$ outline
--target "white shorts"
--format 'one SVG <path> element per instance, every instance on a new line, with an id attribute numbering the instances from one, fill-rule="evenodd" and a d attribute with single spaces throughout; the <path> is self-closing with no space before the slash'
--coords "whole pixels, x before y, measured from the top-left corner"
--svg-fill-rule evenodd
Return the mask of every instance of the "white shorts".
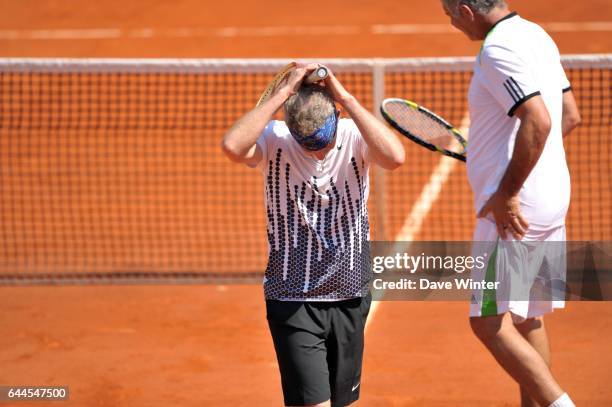
<path id="1" fill-rule="evenodd" d="M 474 282 L 492 282 L 495 288 L 472 290 L 470 317 L 477 317 L 499 315 L 510 312 L 515 323 L 520 323 L 529 318 L 538 317 L 551 312 L 556 308 L 564 308 L 566 268 L 565 246 L 566 232 L 564 225 L 545 231 L 530 231 L 520 242 L 510 238 L 500 240 L 494 221 L 481 217 L 477 222 L 474 234 L 472 252 L 473 257 L 484 256 L 484 267 L 473 267 L 471 277 Z M 557 244 L 542 244 L 538 242 L 561 242 Z M 549 295 L 542 295 L 545 286 Z"/>

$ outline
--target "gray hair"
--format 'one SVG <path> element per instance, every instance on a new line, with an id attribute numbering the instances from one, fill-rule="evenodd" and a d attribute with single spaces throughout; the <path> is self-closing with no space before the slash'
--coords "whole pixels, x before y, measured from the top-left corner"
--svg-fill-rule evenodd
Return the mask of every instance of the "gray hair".
<path id="1" fill-rule="evenodd" d="M 448 9 L 454 13 L 458 5 L 462 3 L 468 5 L 471 9 L 480 14 L 484 15 L 488 14 L 491 10 L 495 8 L 506 4 L 505 0 L 443 0 Z"/>
<path id="2" fill-rule="evenodd" d="M 323 126 L 327 118 L 335 112 L 335 105 L 331 96 L 326 89 L 317 85 L 306 85 L 300 87 L 297 93 L 288 98 L 284 104 L 285 118 L 287 126 L 292 133 L 304 136 L 308 136 Z"/>

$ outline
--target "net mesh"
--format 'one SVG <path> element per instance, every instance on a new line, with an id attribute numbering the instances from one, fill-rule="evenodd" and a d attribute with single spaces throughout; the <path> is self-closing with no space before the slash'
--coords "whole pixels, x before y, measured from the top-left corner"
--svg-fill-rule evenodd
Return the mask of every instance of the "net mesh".
<path id="1" fill-rule="evenodd" d="M 30 279 L 52 282 L 73 278 L 108 280 L 147 276 L 152 279 L 170 276 L 225 278 L 256 276 L 265 268 L 267 255 L 262 178 L 257 172 L 230 162 L 221 154 L 220 139 L 233 122 L 253 106 L 275 72 L 287 61 L 252 62 L 194 61 L 77 62 L 0 60 L 0 282 L 24 282 Z M 470 240 L 475 217 L 463 163 L 445 169 L 445 179 L 431 183 L 441 164 L 441 157 L 405 140 L 406 164 L 393 173 L 373 172 L 370 212 L 374 239 Z M 578 64 L 566 59 L 567 69 L 584 122 L 565 142 L 572 179 L 572 202 L 568 218 L 569 240 L 611 240 L 612 234 L 610 103 L 610 57 L 582 57 Z M 323 61 L 338 73 L 340 81 L 369 109 L 373 109 L 377 85 L 373 73 L 376 64 L 385 68 L 383 96 L 409 98 L 434 111 L 459 128 L 467 113 L 466 96 L 471 73 L 469 59 L 436 61 Z"/>

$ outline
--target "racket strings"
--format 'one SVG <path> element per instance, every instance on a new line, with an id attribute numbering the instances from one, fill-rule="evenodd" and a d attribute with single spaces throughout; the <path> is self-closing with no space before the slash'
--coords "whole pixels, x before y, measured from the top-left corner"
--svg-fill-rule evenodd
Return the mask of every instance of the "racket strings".
<path id="1" fill-rule="evenodd" d="M 396 123 L 407 132 L 420 139 L 439 148 L 458 153 L 463 153 L 465 149 L 451 130 L 450 130 L 443 124 L 437 120 L 423 112 L 409 106 L 402 102 L 386 103 L 385 110 Z"/>

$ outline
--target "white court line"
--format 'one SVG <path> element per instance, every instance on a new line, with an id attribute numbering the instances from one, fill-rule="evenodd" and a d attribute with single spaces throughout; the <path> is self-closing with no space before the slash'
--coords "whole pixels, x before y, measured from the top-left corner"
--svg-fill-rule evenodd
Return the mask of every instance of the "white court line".
<path id="1" fill-rule="evenodd" d="M 577 32 L 588 31 L 595 32 L 599 31 L 603 32 L 612 31 L 612 22 L 600 21 L 602 22 L 556 22 L 542 23 L 541 26 L 545 29 L 550 32 Z"/>
<path id="2" fill-rule="evenodd" d="M 423 222 L 430 210 L 432 206 L 437 200 L 441 190 L 458 161 L 452 157 L 442 156 L 439 162 L 433 171 L 428 182 L 424 187 L 419 198 L 412 207 L 410 214 L 406 218 L 395 240 L 403 242 L 409 242 L 413 240 L 420 230 Z"/>
<path id="3" fill-rule="evenodd" d="M 427 184 L 424 186 L 420 195 L 413 206 L 402 227 L 394 239 L 397 243 L 394 246 L 391 252 L 394 253 L 407 250 L 410 244 L 414 239 L 420 230 L 424 221 L 433 205 L 437 200 L 444 184 L 446 183 L 452 171 L 459 161 L 456 159 L 446 156 L 441 156 L 440 160 L 436 167 L 433 171 Z M 468 112 L 462 118 L 459 130 L 466 140 L 468 139 L 468 133 L 470 122 Z M 367 329 L 380 306 L 381 301 L 373 301 L 370 310 L 370 314 L 366 322 L 365 329 Z"/>
<path id="4" fill-rule="evenodd" d="M 249 37 L 271 37 L 311 35 L 316 36 L 369 34 L 374 35 L 440 34 L 459 34 L 458 30 L 448 24 L 378 24 L 369 26 L 349 25 L 290 26 L 237 27 L 233 26 L 214 28 L 204 27 L 154 28 L 148 27 L 132 29 L 113 28 L 65 29 L 4 30 L 0 30 L 0 40 L 79 40 L 133 38 L 178 38 L 205 37 L 226 38 Z M 540 24 L 549 32 L 612 32 L 612 21 L 592 21 L 590 22 L 549 22 Z"/>
<path id="5" fill-rule="evenodd" d="M 442 189 L 459 160 L 446 156 L 441 156 L 440 160 L 436 167 L 433 171 L 428 182 L 424 187 L 419 197 L 413 206 L 411 211 L 397 235 L 395 239 L 400 245 L 403 242 L 412 242 L 420 230 L 423 222 L 433 205 L 437 200 Z M 466 140 L 470 137 L 468 134 L 470 122 L 467 111 L 461 121 L 459 130 Z"/>
<path id="6" fill-rule="evenodd" d="M 314 35 L 350 35 L 359 34 L 363 31 L 360 26 L 340 25 L 333 26 L 287 26 L 265 27 L 229 27 L 218 29 L 211 32 L 212 36 L 223 37 L 268 37 L 291 36 Z"/>
<path id="7" fill-rule="evenodd" d="M 93 39 L 111 39 L 124 37 L 125 33 L 123 29 L 107 28 L 102 28 L 98 29 L 76 29 L 22 30 L 0 30 L 0 40 L 53 40 L 76 39 L 82 39 L 86 40 Z"/>
<path id="8" fill-rule="evenodd" d="M 449 24 L 392 24 L 388 25 L 373 25 L 370 29 L 372 34 L 387 35 L 420 34 L 418 33 L 429 34 L 438 34 L 459 33 L 459 31 Z M 598 22 L 557 22 L 539 23 L 546 31 L 551 32 L 607 32 L 612 31 L 612 22 L 608 21 L 600 21 Z"/>
<path id="9" fill-rule="evenodd" d="M 459 33 L 461 32 L 449 24 L 392 24 L 388 25 L 375 25 L 371 26 L 370 30 L 372 34 L 383 35 L 391 35 L 414 34 L 422 33 L 427 34 L 436 34 Z"/>

